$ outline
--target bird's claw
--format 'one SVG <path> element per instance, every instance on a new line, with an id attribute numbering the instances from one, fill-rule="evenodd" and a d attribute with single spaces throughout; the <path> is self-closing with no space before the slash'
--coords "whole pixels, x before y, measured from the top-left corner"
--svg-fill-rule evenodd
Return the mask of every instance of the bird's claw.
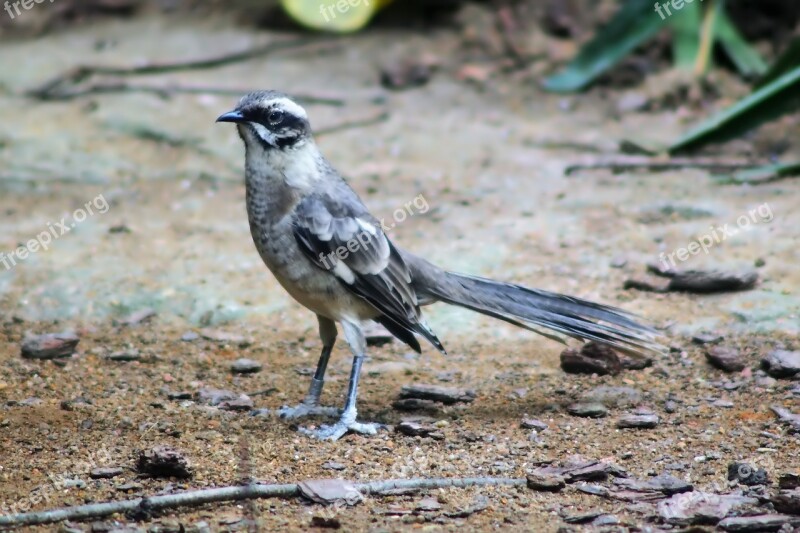
<path id="1" fill-rule="evenodd" d="M 327 407 L 316 405 L 310 405 L 306 403 L 301 403 L 294 407 L 283 406 L 278 412 L 279 416 L 283 419 L 296 419 L 308 416 L 339 416 L 340 412 L 340 409 L 333 407 Z"/>
<path id="2" fill-rule="evenodd" d="M 348 431 L 368 435 L 375 435 L 380 428 L 385 427 L 384 425 L 375 423 L 361 423 L 353 421 L 351 422 L 340 420 L 332 425 L 322 425 L 319 429 L 313 430 L 306 428 L 299 428 L 299 431 L 308 436 L 321 440 L 326 440 L 335 441 L 345 435 Z"/>

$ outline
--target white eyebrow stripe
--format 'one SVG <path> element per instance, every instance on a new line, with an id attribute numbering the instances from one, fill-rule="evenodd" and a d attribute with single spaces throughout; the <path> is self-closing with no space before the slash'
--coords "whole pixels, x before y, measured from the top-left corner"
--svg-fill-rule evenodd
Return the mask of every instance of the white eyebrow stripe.
<path id="1" fill-rule="evenodd" d="M 283 109 L 289 113 L 296 116 L 306 119 L 308 118 L 305 109 L 293 101 L 285 97 L 284 97 L 271 100 L 278 107 Z"/>

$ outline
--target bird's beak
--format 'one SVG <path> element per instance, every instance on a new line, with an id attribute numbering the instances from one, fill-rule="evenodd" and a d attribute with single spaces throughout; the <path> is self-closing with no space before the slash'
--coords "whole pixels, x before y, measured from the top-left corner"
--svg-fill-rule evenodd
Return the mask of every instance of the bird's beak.
<path id="1" fill-rule="evenodd" d="M 240 111 L 234 110 L 223 114 L 216 119 L 216 122 L 224 122 L 239 123 L 246 122 L 245 118 Z"/>

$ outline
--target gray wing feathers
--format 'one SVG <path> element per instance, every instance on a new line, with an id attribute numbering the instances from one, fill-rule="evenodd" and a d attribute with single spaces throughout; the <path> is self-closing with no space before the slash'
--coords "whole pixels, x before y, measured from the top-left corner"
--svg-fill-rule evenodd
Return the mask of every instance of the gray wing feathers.
<path id="1" fill-rule="evenodd" d="M 409 267 L 381 230 L 380 223 L 369 214 L 360 202 L 333 198 L 327 195 L 312 195 L 301 201 L 295 209 L 293 225 L 296 240 L 305 253 L 318 267 L 328 271 L 342 282 L 344 286 L 373 305 L 394 327 L 393 332 L 403 330 L 408 334 L 419 333 L 443 352 L 441 345 L 436 337 L 423 322 Z M 402 339 L 417 349 L 406 334 Z"/>

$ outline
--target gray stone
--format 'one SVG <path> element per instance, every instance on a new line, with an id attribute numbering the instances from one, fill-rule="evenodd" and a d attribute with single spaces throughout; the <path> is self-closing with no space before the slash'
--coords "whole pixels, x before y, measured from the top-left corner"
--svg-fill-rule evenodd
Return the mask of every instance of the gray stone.
<path id="1" fill-rule="evenodd" d="M 251 359 L 244 358 L 240 358 L 235 361 L 231 364 L 231 372 L 239 374 L 248 374 L 260 372 L 264 366 L 258 362 Z"/>
<path id="2" fill-rule="evenodd" d="M 721 346 L 711 346 L 706 352 L 706 357 L 711 365 L 727 372 L 737 372 L 743 370 L 746 366 L 744 361 L 741 357 L 737 349 Z"/>
<path id="3" fill-rule="evenodd" d="M 567 411 L 574 416 L 589 418 L 599 418 L 604 417 L 609 413 L 606 407 L 600 403 L 592 402 L 579 402 L 571 404 L 567 407 Z"/>
<path id="4" fill-rule="evenodd" d="M 768 514 L 757 516 L 731 517 L 719 522 L 718 527 L 723 530 L 733 532 L 757 532 L 778 531 L 785 525 L 795 526 L 800 524 L 800 517 L 794 517 L 786 515 L 776 514 Z"/>
<path id="5" fill-rule="evenodd" d="M 400 399 L 412 399 L 429 400 L 439 402 L 448 405 L 459 403 L 468 403 L 475 400 L 476 396 L 474 391 L 430 385 L 410 385 L 402 387 L 400 394 Z"/>
<path id="6" fill-rule="evenodd" d="M 654 428 L 658 425 L 660 420 L 658 416 L 654 414 L 628 414 L 620 417 L 615 425 L 619 428 L 642 429 L 649 429 Z"/>
<path id="7" fill-rule="evenodd" d="M 555 473 L 538 472 L 534 472 L 527 475 L 527 484 L 528 488 L 539 491 L 558 492 L 566 486 L 566 482 L 563 476 Z"/>
<path id="8" fill-rule="evenodd" d="M 800 373 L 800 351 L 774 350 L 762 359 L 762 365 L 768 374 L 776 378 L 791 378 Z"/>
<path id="9" fill-rule="evenodd" d="M 23 340 L 21 348 L 21 354 L 23 358 L 36 359 L 53 359 L 66 357 L 70 357 L 74 352 L 76 347 L 79 342 L 79 337 L 74 333 L 68 332 L 57 333 L 32 336 L 28 336 Z"/>

